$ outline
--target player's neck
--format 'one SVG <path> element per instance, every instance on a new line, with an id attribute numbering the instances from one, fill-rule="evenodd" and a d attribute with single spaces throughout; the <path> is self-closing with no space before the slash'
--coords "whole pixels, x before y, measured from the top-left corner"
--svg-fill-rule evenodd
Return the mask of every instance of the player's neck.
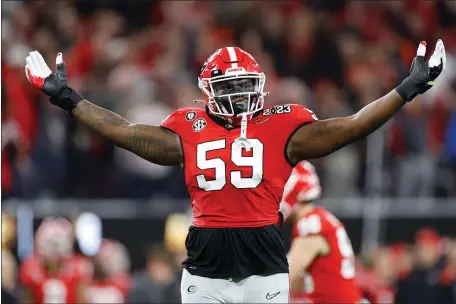
<path id="1" fill-rule="evenodd" d="M 311 203 L 305 203 L 300 207 L 298 212 L 297 213 L 297 220 L 298 220 L 305 215 L 310 212 L 315 208 L 315 205 Z"/>
<path id="2" fill-rule="evenodd" d="M 237 121 L 234 123 L 230 123 L 228 120 L 216 115 L 212 114 L 206 106 L 206 113 L 210 119 L 214 121 L 217 124 L 223 127 L 228 130 L 231 130 L 242 127 L 241 126 L 241 120 Z M 258 116 L 262 111 L 259 111 L 250 116 L 252 117 L 252 119 Z"/>
<path id="3" fill-rule="evenodd" d="M 211 120 L 215 122 L 215 123 L 228 130 L 232 130 L 236 128 L 240 127 L 240 123 L 238 127 L 238 125 L 233 125 L 230 123 L 225 119 L 219 116 L 213 115 L 215 114 L 210 113 L 209 109 L 206 106 L 206 113 Z"/>

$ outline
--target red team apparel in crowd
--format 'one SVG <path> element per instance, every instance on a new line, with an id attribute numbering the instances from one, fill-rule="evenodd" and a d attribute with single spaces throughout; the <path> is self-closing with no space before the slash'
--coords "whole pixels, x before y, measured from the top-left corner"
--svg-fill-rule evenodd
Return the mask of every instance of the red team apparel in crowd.
<path id="1" fill-rule="evenodd" d="M 90 282 L 87 289 L 85 295 L 87 303 L 98 304 L 115 304 L 126 303 L 126 298 L 130 287 L 131 281 L 130 277 L 126 274 L 116 274 L 118 275 L 113 275 L 101 280 L 95 279 Z"/>
<path id="2" fill-rule="evenodd" d="M 116 241 L 104 239 L 96 255 L 90 258 L 74 253 L 73 248 L 74 237 L 71 223 L 63 218 L 45 218 L 36 232 L 36 252 L 30 257 L 25 259 L 21 265 L 19 279 L 22 289 L 21 302 L 42 304 L 53 303 L 79 303 L 106 304 L 110 303 L 115 304 L 125 303 L 130 284 L 128 252 L 124 246 Z"/>
<path id="3" fill-rule="evenodd" d="M 127 249 L 119 242 L 114 240 L 104 239 L 102 242 L 97 254 L 92 260 L 94 264 L 94 275 L 88 286 L 86 293 L 86 299 L 88 303 L 99 304 L 115 304 L 126 303 L 127 294 L 131 284 L 131 278 L 129 274 L 130 268 L 130 262 Z"/>
<path id="4" fill-rule="evenodd" d="M 360 303 L 363 299 L 360 291 L 355 281 L 355 258 L 351 243 L 343 225 L 337 218 L 324 208 L 314 206 L 311 202 L 320 196 L 321 190 L 319 180 L 314 168 L 310 163 L 303 161 L 298 164 L 293 171 L 285 187 L 283 203 L 293 207 L 296 217 L 292 232 L 292 245 L 299 238 L 319 237 L 323 242 L 319 244 L 325 244 L 315 257 L 310 261 L 305 269 L 300 270 L 302 282 L 302 290 L 292 290 L 291 297 L 293 302 L 324 303 Z M 291 269 L 294 265 L 290 262 L 290 274 L 295 273 Z"/>
<path id="5" fill-rule="evenodd" d="M 285 148 L 291 133 L 302 125 L 316 120 L 316 116 L 302 105 L 281 105 L 267 108 L 246 123 L 246 134 L 250 145 L 249 150 L 242 146 L 243 142 L 239 140 L 239 128 L 232 128 L 225 122 L 218 123 L 208 116 L 206 111 L 196 108 L 181 109 L 173 113 L 161 125 L 180 136 L 185 156 L 184 172 L 187 186 L 191 197 L 194 218 L 193 225 L 200 227 L 259 227 L 277 223 L 278 219 L 277 213 L 285 183 L 292 169 L 285 155 Z"/>
<path id="6" fill-rule="evenodd" d="M 21 285 L 27 289 L 27 293 L 28 303 L 40 304 L 55 303 L 84 303 L 84 293 L 86 284 L 89 280 L 90 276 L 90 271 L 86 260 L 82 257 L 77 256 L 68 258 L 62 261 L 57 272 L 52 273 L 47 270 L 45 265 L 40 257 L 33 256 L 23 261 L 19 273 L 19 281 Z"/>
<path id="7" fill-rule="evenodd" d="M 85 287 L 91 276 L 92 269 L 88 260 L 84 256 L 73 254 L 73 247 L 74 237 L 71 223 L 67 220 L 63 218 L 45 218 L 37 229 L 36 236 L 36 252 L 30 257 L 25 259 L 21 266 L 19 274 L 19 280 L 23 288 L 23 292 L 21 301 L 25 302 L 41 304 L 48 303 L 79 303 L 84 302 L 84 295 Z"/>

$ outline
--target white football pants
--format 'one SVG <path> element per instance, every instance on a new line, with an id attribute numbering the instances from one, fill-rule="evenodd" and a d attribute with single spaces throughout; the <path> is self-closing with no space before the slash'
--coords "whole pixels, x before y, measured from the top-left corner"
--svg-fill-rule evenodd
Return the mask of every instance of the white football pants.
<path id="1" fill-rule="evenodd" d="M 227 279 L 215 279 L 198 276 L 191 274 L 184 268 L 181 283 L 181 291 L 182 303 L 289 303 L 289 278 L 287 273 L 283 273 L 266 276 L 260 276 L 254 275 L 237 282 Z"/>

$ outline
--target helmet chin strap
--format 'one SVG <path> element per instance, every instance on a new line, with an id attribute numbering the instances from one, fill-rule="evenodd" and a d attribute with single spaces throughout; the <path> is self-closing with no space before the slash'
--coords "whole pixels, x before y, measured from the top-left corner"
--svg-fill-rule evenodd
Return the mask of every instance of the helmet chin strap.
<path id="1" fill-rule="evenodd" d="M 235 149 L 240 149 L 245 148 L 247 152 L 249 152 L 252 146 L 251 142 L 249 140 L 246 135 L 247 131 L 247 114 L 243 113 L 245 114 L 242 114 L 241 127 L 241 132 L 240 137 L 239 137 L 234 141 L 238 144 L 235 147 Z"/>

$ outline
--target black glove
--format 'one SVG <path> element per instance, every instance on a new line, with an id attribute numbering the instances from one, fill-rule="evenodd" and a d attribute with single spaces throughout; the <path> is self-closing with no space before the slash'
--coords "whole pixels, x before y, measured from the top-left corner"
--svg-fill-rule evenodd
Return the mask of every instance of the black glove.
<path id="1" fill-rule="evenodd" d="M 25 69 L 27 78 L 29 82 L 49 96 L 52 103 L 62 108 L 70 114 L 78 102 L 84 99 L 81 95 L 72 89 L 67 85 L 68 81 L 65 63 L 63 61 L 61 52 L 58 54 L 56 60 L 56 72 L 52 73 L 42 56 L 37 50 L 29 53 L 26 59 L 26 65 Z"/>
<path id="2" fill-rule="evenodd" d="M 403 81 L 396 89 L 397 93 L 406 101 L 410 101 L 419 94 L 422 94 L 428 90 L 434 85 L 436 78 L 440 75 L 444 68 L 446 61 L 445 49 L 442 40 L 438 40 L 435 50 L 428 63 L 424 58 L 426 51 L 426 42 L 422 41 L 418 47 L 417 54 L 412 63 L 409 76 L 403 80 Z"/>

